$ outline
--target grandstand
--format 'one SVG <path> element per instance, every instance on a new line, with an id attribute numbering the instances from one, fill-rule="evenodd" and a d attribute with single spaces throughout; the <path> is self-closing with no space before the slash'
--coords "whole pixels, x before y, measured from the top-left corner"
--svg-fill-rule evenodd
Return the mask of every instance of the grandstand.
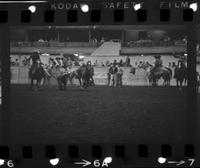
<path id="1" fill-rule="evenodd" d="M 108 57 L 119 56 L 120 54 L 121 44 L 120 42 L 104 42 L 101 46 L 94 51 L 90 56 L 93 57 L 107 56 Z"/>

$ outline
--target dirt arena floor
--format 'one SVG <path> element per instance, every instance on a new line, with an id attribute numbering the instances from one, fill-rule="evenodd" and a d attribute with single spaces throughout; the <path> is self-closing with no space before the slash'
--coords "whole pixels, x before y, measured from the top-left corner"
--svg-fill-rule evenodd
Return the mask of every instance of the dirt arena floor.
<path id="1" fill-rule="evenodd" d="M 185 131 L 187 123 L 186 110 L 186 91 L 180 91 L 174 87 L 130 87 L 126 86 L 119 88 L 115 88 L 103 86 L 97 86 L 86 89 L 82 89 L 76 86 L 69 86 L 66 91 L 59 91 L 56 86 L 34 92 L 28 90 L 28 85 L 11 85 L 11 135 L 12 143 L 28 143 L 32 144 L 39 143 L 95 143 L 116 143 L 120 142 L 127 143 L 152 143 L 165 142 L 170 143 L 183 141 L 185 137 Z"/>

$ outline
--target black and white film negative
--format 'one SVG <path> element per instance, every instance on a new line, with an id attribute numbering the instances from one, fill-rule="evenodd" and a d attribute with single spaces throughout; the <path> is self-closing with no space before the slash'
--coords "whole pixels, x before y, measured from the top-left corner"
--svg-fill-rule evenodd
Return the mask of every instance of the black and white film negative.
<path id="1" fill-rule="evenodd" d="M 134 167 L 200 167 L 200 121 L 200 21 L 199 2 L 191 0 L 186 1 L 178 0 L 174 1 L 110 0 L 70 0 L 45 0 L 35 1 L 0 1 L 0 75 L 1 79 L 0 132 L 0 167 L 73 167 L 77 168 Z"/>

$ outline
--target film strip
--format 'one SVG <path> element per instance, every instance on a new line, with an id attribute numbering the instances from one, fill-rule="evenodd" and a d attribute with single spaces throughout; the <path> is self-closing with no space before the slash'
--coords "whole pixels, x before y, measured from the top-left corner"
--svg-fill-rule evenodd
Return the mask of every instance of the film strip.
<path id="1" fill-rule="evenodd" d="M 116 9 L 112 11 L 113 18 L 112 18 L 111 22 L 121 23 L 125 20 L 124 15 L 124 10 L 122 9 Z M 32 19 L 32 12 L 29 10 L 22 10 L 20 13 L 20 18 L 18 18 L 21 23 L 30 23 Z M 101 17 L 102 11 L 98 9 L 93 9 L 95 10 L 91 10 L 89 20 L 92 23 L 96 23 L 101 22 Z M 55 17 L 55 11 L 53 10 L 48 10 L 44 11 L 43 19 L 44 23 L 54 23 Z M 192 22 L 193 20 L 193 16 L 194 12 L 193 9 L 183 9 L 182 14 L 182 19 L 179 20 L 182 20 L 184 22 Z M 145 9 L 138 9 L 136 12 L 136 22 L 143 22 L 147 21 L 147 10 Z M 160 16 L 158 22 L 169 22 L 170 20 L 171 15 L 170 14 L 170 9 L 161 9 L 160 12 Z M 73 23 L 78 22 L 78 17 L 77 19 L 78 11 L 79 10 L 69 10 L 67 13 L 67 19 L 66 19 L 68 23 Z M 8 21 L 8 11 L 6 10 L 2 10 L 0 11 L 1 17 L 0 23 L 7 23 Z"/>
<path id="2" fill-rule="evenodd" d="M 117 10 L 113 10 L 113 22 L 123 22 L 124 20 L 124 10 L 120 9 L 115 9 Z M 30 23 L 31 21 L 32 15 L 30 10 L 23 10 L 22 12 L 21 10 L 20 21 L 22 23 Z M 44 12 L 44 20 L 42 20 L 46 23 L 53 23 L 55 19 L 55 11 L 53 10 L 47 10 L 45 11 Z M 92 10 L 90 13 L 90 22 L 93 23 L 97 23 L 101 21 L 101 10 Z M 182 17 L 182 21 L 188 22 L 189 21 L 193 21 L 193 14 L 195 12 L 191 9 L 184 9 L 183 12 Z M 140 9 L 136 11 L 137 15 L 136 13 L 137 22 L 145 22 L 147 19 L 147 10 L 145 9 Z M 160 20 L 158 21 L 165 22 L 169 22 L 170 20 L 170 9 L 161 9 L 160 12 Z M 67 13 L 67 22 L 72 23 L 76 22 L 78 21 L 77 16 L 78 10 L 69 10 Z M 8 11 L 4 10 L 0 10 L 1 18 L 0 22 L 3 23 L 4 23 L 8 22 Z"/>
<path id="3" fill-rule="evenodd" d="M 189 144 L 185 145 L 183 151 L 185 159 L 178 161 L 167 160 L 166 158 L 173 158 L 177 153 L 174 151 L 172 155 L 172 146 L 166 144 L 161 146 L 159 156 L 157 153 L 159 148 L 155 149 L 156 146 L 150 146 L 142 144 L 137 146 L 129 145 L 131 144 L 123 145 L 111 145 L 110 147 L 106 147 L 103 145 L 92 145 L 88 144 L 86 150 L 86 147 L 80 147 L 76 145 L 69 145 L 65 151 L 59 148 L 60 145 L 56 147 L 51 145 L 47 146 L 34 147 L 30 146 L 23 146 L 22 148 L 16 149 L 10 148 L 13 152 L 13 157 L 16 153 L 19 156 L 9 160 L 11 155 L 8 147 L 1 147 L 1 158 L 4 158 L 6 163 L 9 167 L 13 167 L 10 165 L 17 166 L 23 166 L 31 160 L 38 162 L 38 159 L 42 159 L 44 164 L 49 165 L 55 166 L 60 163 L 63 166 L 76 166 L 76 165 L 100 167 L 111 166 L 118 166 L 118 164 L 126 166 L 130 168 L 133 164 L 137 166 L 141 166 L 141 161 L 145 160 L 146 163 L 143 163 L 142 166 L 162 166 L 168 162 L 168 167 L 171 164 L 180 165 L 184 164 L 193 167 L 196 161 L 194 158 L 195 156 L 195 151 L 194 146 Z M 37 153 L 37 156 L 33 155 Z M 160 157 L 153 158 L 157 156 Z M 64 154 L 65 160 L 63 157 Z M 132 159 L 135 158 L 136 160 Z"/>
<path id="4" fill-rule="evenodd" d="M 114 167 L 200 167 L 199 123 L 200 99 L 200 54 L 199 1 L 120 1 L 87 0 L 82 1 L 46 0 L 42 1 L 0 1 L 0 16 L 1 88 L 0 126 L 1 130 L 0 143 L 0 167 L 87 167 L 91 168 Z"/>

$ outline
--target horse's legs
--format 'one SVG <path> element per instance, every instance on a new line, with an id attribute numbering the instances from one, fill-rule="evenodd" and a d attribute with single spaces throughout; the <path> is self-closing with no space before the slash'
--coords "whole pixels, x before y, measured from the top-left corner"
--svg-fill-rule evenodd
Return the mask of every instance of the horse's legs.
<path id="1" fill-rule="evenodd" d="M 83 79 L 83 84 L 82 85 L 85 89 L 86 87 L 86 81 L 87 80 Z"/>
<path id="2" fill-rule="evenodd" d="M 184 81 L 184 85 L 187 86 L 187 79 L 185 77 Z"/>
<path id="3" fill-rule="evenodd" d="M 166 86 L 166 81 L 165 77 L 162 77 L 163 81 L 163 86 Z"/>
<path id="4" fill-rule="evenodd" d="M 45 87 L 46 86 L 47 78 L 45 75 L 40 81 L 40 85 L 43 87 Z"/>
<path id="5" fill-rule="evenodd" d="M 72 78 L 69 78 L 70 84 L 73 85 Z"/>
<path id="6" fill-rule="evenodd" d="M 34 83 L 33 84 L 33 79 L 31 79 L 31 81 L 29 89 L 32 90 Z"/>
<path id="7" fill-rule="evenodd" d="M 86 88 L 87 88 L 89 83 L 89 79 L 87 78 L 83 80 L 83 87 Z"/>
<path id="8" fill-rule="evenodd" d="M 92 85 L 96 86 L 95 85 L 93 76 L 92 75 L 91 77 L 92 81 Z"/>
<path id="9" fill-rule="evenodd" d="M 36 85 L 36 92 L 38 90 L 41 82 L 41 79 L 38 79 Z"/>
<path id="10" fill-rule="evenodd" d="M 81 88 L 82 86 L 81 78 L 78 78 L 80 86 Z"/>
<path id="11" fill-rule="evenodd" d="M 59 77 L 57 78 L 58 88 L 60 90 L 62 90 L 62 84 Z"/>
<path id="12" fill-rule="evenodd" d="M 167 77 L 166 77 L 162 80 L 164 80 L 164 86 L 167 86 L 168 82 Z"/>
<path id="13" fill-rule="evenodd" d="M 157 86 L 157 81 L 154 77 L 153 80 L 153 84 L 151 85 L 156 86 Z"/>
<path id="14" fill-rule="evenodd" d="M 121 88 L 123 84 L 122 78 L 122 75 L 120 75 L 120 84 Z"/>
<path id="15" fill-rule="evenodd" d="M 170 80 L 167 76 L 164 80 L 165 84 L 165 86 L 169 86 L 169 80 Z"/>
<path id="16" fill-rule="evenodd" d="M 170 79 L 166 80 L 168 81 L 167 84 L 169 87 L 170 85 Z"/>
<path id="17" fill-rule="evenodd" d="M 107 74 L 108 82 L 107 81 L 107 86 L 110 86 L 110 74 Z"/>
<path id="18" fill-rule="evenodd" d="M 64 84 L 64 90 L 68 89 L 67 88 L 67 80 L 65 80 L 63 84 Z"/>
<path id="19" fill-rule="evenodd" d="M 176 86 L 179 87 L 179 81 L 180 80 L 176 79 Z"/>
<path id="20" fill-rule="evenodd" d="M 184 87 L 183 86 L 183 79 L 181 79 L 180 82 L 180 88 Z"/>
<path id="21" fill-rule="evenodd" d="M 52 85 L 51 84 L 51 77 L 48 77 L 47 80 L 48 86 Z"/>
<path id="22" fill-rule="evenodd" d="M 167 80 L 163 79 L 163 86 L 166 86 L 166 81 Z"/>
<path id="23" fill-rule="evenodd" d="M 49 78 L 49 76 L 46 76 L 42 79 L 44 79 L 43 86 L 47 87 L 45 86 L 49 85 L 50 76 Z"/>

